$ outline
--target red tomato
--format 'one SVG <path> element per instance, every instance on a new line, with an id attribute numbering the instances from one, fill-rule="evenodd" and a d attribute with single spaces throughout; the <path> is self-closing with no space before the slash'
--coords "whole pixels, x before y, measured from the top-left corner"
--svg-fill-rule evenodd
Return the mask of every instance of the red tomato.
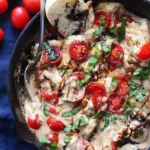
<path id="1" fill-rule="evenodd" d="M 39 115 L 37 114 L 32 118 L 33 117 L 28 117 L 28 120 L 27 121 L 30 128 L 37 130 L 41 127 L 42 123 L 43 122 L 39 119 Z"/>
<path id="2" fill-rule="evenodd" d="M 0 0 L 0 15 L 4 13 L 4 11 L 5 13 L 8 8 L 8 4 L 7 0 Z"/>
<path id="3" fill-rule="evenodd" d="M 54 134 L 49 134 L 47 137 L 51 143 L 56 142 L 58 142 L 58 134 L 56 133 L 52 133 Z"/>
<path id="4" fill-rule="evenodd" d="M 4 37 L 4 33 L 2 29 L 0 27 L 0 41 L 2 41 Z"/>
<path id="5" fill-rule="evenodd" d="M 105 100 L 104 102 L 103 99 L 104 97 L 98 93 L 95 93 L 92 97 L 92 102 L 96 110 L 102 109 L 101 108 L 101 106 L 105 104 Z"/>
<path id="6" fill-rule="evenodd" d="M 49 52 L 44 51 L 43 56 L 43 61 L 48 64 L 53 65 L 60 63 L 62 59 L 62 51 L 59 47 L 55 46 L 51 46 L 51 50 L 53 51 L 55 56 L 56 56 L 56 60 L 50 60 L 48 53 Z"/>
<path id="7" fill-rule="evenodd" d="M 106 56 L 106 60 L 111 64 L 114 65 L 118 65 L 123 62 L 123 58 L 124 52 L 122 48 L 119 44 L 115 44 L 115 46 L 111 51 L 109 56 L 107 58 Z"/>
<path id="8" fill-rule="evenodd" d="M 24 6 L 27 10 L 28 11 L 31 13 L 35 14 L 40 11 L 40 0 L 23 0 L 23 4 Z"/>
<path id="9" fill-rule="evenodd" d="M 105 21 L 106 27 L 107 28 L 110 26 L 111 22 L 111 17 L 109 13 L 102 11 L 98 11 L 97 13 L 96 11 L 94 24 L 98 25 L 99 27 L 101 25 L 101 21 L 102 17 L 105 17 Z"/>
<path id="10" fill-rule="evenodd" d="M 50 107 L 49 110 L 50 113 L 56 115 L 60 114 L 59 113 L 55 107 Z"/>
<path id="11" fill-rule="evenodd" d="M 47 121 L 47 123 L 50 129 L 55 132 L 59 132 L 65 128 L 65 125 L 62 121 L 58 120 L 54 119 L 56 118 L 49 117 Z"/>
<path id="12" fill-rule="evenodd" d="M 89 142 L 83 139 L 82 139 L 81 143 L 80 150 L 87 150 L 90 146 L 90 150 L 95 148 L 94 147 L 90 142 Z"/>
<path id="13" fill-rule="evenodd" d="M 11 13 L 11 21 L 14 27 L 18 29 L 23 29 L 27 24 L 30 20 L 30 17 L 28 12 L 24 7 L 20 6 L 19 6 L 15 8 L 14 8 Z"/>
<path id="14" fill-rule="evenodd" d="M 89 51 L 88 44 L 87 46 L 86 42 L 82 41 L 75 40 L 77 41 L 72 42 L 71 46 L 70 47 L 69 51 L 71 58 L 77 61 L 82 61 L 86 59 L 88 57 Z"/>
<path id="15" fill-rule="evenodd" d="M 117 66 L 115 65 L 111 65 L 111 63 L 109 66 L 109 70 L 112 72 L 116 70 L 117 68 Z"/>
<path id="16" fill-rule="evenodd" d="M 87 88 L 87 90 L 86 88 L 87 93 L 92 94 L 98 93 L 102 96 L 105 96 L 106 95 L 106 91 L 104 86 L 100 83 L 91 83 Z"/>
<path id="17" fill-rule="evenodd" d="M 124 107 L 123 109 L 122 105 L 125 101 L 124 97 L 123 96 L 115 95 L 117 94 L 114 94 L 110 95 L 108 102 L 109 102 L 109 111 L 116 114 L 120 114 L 124 111 Z"/>
<path id="18" fill-rule="evenodd" d="M 138 58 L 142 60 L 149 60 L 150 58 L 150 42 L 149 42 L 142 46 L 142 49 L 141 47 L 140 51 L 137 55 Z"/>
<path id="19" fill-rule="evenodd" d="M 42 92 L 42 96 L 44 99 L 46 101 L 54 105 L 56 105 L 58 102 L 58 97 L 57 93 L 53 92 L 55 91 L 47 90 L 43 90 Z"/>
<path id="20" fill-rule="evenodd" d="M 75 76 L 79 79 L 77 80 L 80 80 L 84 79 L 84 76 L 80 73 L 77 72 L 72 75 Z"/>
<path id="21" fill-rule="evenodd" d="M 132 21 L 134 20 L 130 17 L 132 16 L 127 15 L 123 15 L 121 16 L 120 16 L 118 21 L 119 23 L 122 22 L 122 18 L 125 17 L 127 22 L 130 23 L 134 22 Z"/>
<path id="22" fill-rule="evenodd" d="M 128 81 L 127 77 L 123 76 L 118 76 L 117 79 L 118 84 L 116 89 L 115 92 L 117 95 L 124 95 L 128 93 L 129 87 Z"/>
<path id="23" fill-rule="evenodd" d="M 117 150 L 117 145 L 116 147 L 115 141 L 114 143 L 112 140 L 111 145 L 112 150 Z"/>

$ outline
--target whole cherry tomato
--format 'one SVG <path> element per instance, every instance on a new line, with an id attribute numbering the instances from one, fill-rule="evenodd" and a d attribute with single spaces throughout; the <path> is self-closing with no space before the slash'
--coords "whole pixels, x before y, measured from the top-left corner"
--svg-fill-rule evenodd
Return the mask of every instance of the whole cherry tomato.
<path id="1" fill-rule="evenodd" d="M 95 13 L 95 19 L 94 24 L 95 24 L 99 26 L 101 25 L 102 16 L 103 17 L 105 17 L 105 21 L 106 27 L 107 28 L 110 26 L 111 22 L 111 17 L 109 13 L 103 11 L 99 11 Z"/>
<path id="2" fill-rule="evenodd" d="M 82 61 L 86 59 L 88 57 L 89 51 L 88 44 L 87 46 L 86 42 L 82 41 L 75 40 L 77 41 L 75 41 L 71 43 L 69 51 L 71 58 L 77 61 Z"/>
<path id="3" fill-rule="evenodd" d="M 130 15 L 124 15 L 120 16 L 118 21 L 119 23 L 123 21 L 122 20 L 123 17 L 127 19 L 125 20 L 129 23 L 132 23 L 133 21 L 133 20 Z"/>
<path id="4" fill-rule="evenodd" d="M 77 80 L 82 80 L 84 77 L 81 73 L 77 72 L 76 72 L 72 75 L 75 76 L 79 79 Z"/>
<path id="5" fill-rule="evenodd" d="M 0 15 L 4 13 L 4 11 L 5 13 L 8 8 L 8 4 L 7 0 L 0 0 Z"/>
<path id="6" fill-rule="evenodd" d="M 39 115 L 37 114 L 33 117 L 28 117 L 27 122 L 30 128 L 37 130 L 42 126 L 42 122 L 39 118 Z"/>
<path id="7" fill-rule="evenodd" d="M 100 110 L 102 106 L 107 102 L 105 101 L 104 100 L 104 96 L 100 95 L 99 93 L 95 93 L 92 97 L 92 102 L 96 110 Z M 107 99 L 106 98 L 106 100 L 107 100 Z"/>
<path id="8" fill-rule="evenodd" d="M 47 137 L 51 143 L 56 142 L 58 142 L 58 134 L 56 133 L 52 133 L 54 134 L 49 134 Z"/>
<path id="9" fill-rule="evenodd" d="M 47 102 L 52 104 L 55 105 L 58 103 L 58 97 L 57 93 L 53 92 L 55 91 L 47 90 L 43 90 L 42 93 L 42 97 L 43 97 L 46 102 L 47 100 Z"/>
<path id="10" fill-rule="evenodd" d="M 147 43 L 141 47 L 140 51 L 137 55 L 138 58 L 142 60 L 149 60 L 150 58 L 150 42 Z"/>
<path id="11" fill-rule="evenodd" d="M 51 117 L 49 117 L 47 121 L 47 124 L 51 130 L 55 132 L 59 132 L 65 128 L 65 124 L 61 121 Z"/>
<path id="12" fill-rule="evenodd" d="M 44 51 L 43 55 L 43 59 L 45 63 L 52 65 L 59 64 L 61 62 L 62 58 L 62 51 L 59 47 L 55 46 L 51 46 L 51 49 L 54 55 L 55 59 L 52 60 L 52 59 L 49 55 L 47 51 Z"/>
<path id="13" fill-rule="evenodd" d="M 118 84 L 116 89 L 115 92 L 117 95 L 124 95 L 128 93 L 129 87 L 128 81 L 127 77 L 123 76 L 118 76 L 117 79 Z"/>
<path id="14" fill-rule="evenodd" d="M 112 140 L 111 145 L 112 150 L 117 150 L 117 145 L 116 147 L 115 141 L 114 143 Z"/>
<path id="15" fill-rule="evenodd" d="M 108 100 L 109 106 L 109 111 L 116 114 L 120 114 L 124 111 L 124 107 L 123 109 L 122 105 L 125 101 L 124 97 L 119 95 L 113 94 L 111 95 L 110 95 Z"/>
<path id="16" fill-rule="evenodd" d="M 107 58 L 106 56 L 106 60 L 111 64 L 114 65 L 118 65 L 122 63 L 123 61 L 124 52 L 122 48 L 119 44 L 115 44 L 115 46 L 111 51 L 109 56 Z"/>
<path id="17" fill-rule="evenodd" d="M 105 96 L 106 95 L 106 91 L 104 86 L 100 83 L 92 82 L 94 83 L 92 83 L 87 87 L 86 92 L 89 94 L 93 94 L 98 93 L 102 96 Z"/>
<path id="18" fill-rule="evenodd" d="M 15 8 L 14 8 L 11 13 L 11 21 L 14 27 L 18 29 L 23 29 L 27 24 L 30 20 L 30 17 L 28 12 L 24 7 L 20 6 L 19 6 Z"/>
<path id="19" fill-rule="evenodd" d="M 31 13 L 35 14 L 40 11 L 40 0 L 23 0 L 23 4 L 24 6 L 27 10 L 28 11 Z"/>
<path id="20" fill-rule="evenodd" d="M 82 139 L 81 143 L 80 150 L 87 150 L 89 148 L 91 150 L 95 149 L 94 148 L 94 146 L 89 142 L 83 139 Z"/>
<path id="21" fill-rule="evenodd" d="M 0 41 L 2 41 L 4 37 L 4 33 L 2 29 L 0 27 Z"/>

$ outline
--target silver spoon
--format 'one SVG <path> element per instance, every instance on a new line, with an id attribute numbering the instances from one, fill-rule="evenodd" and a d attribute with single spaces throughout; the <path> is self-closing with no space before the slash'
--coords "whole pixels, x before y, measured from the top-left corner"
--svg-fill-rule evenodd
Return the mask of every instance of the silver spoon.
<path id="1" fill-rule="evenodd" d="M 38 50 L 35 57 L 33 61 L 29 63 L 25 70 L 24 75 L 25 86 L 29 95 L 31 101 L 35 101 L 33 99 L 35 95 L 34 91 L 33 93 L 30 85 L 30 79 L 32 71 L 33 73 L 34 68 L 38 62 L 41 56 L 41 49 L 43 44 L 44 36 L 44 32 L 45 16 L 45 0 L 40 0 L 40 38 Z"/>

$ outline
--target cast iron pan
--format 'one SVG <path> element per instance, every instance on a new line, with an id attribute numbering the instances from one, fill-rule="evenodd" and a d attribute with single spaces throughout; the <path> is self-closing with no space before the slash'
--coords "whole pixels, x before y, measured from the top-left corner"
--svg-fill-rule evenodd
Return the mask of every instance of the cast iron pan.
<path id="1" fill-rule="evenodd" d="M 10 63 L 8 74 L 8 91 L 11 105 L 13 113 L 15 117 L 16 122 L 16 126 L 18 134 L 23 140 L 34 145 L 35 146 L 40 150 L 45 150 L 44 146 L 41 144 L 31 132 L 28 127 L 25 121 L 22 111 L 22 106 L 21 108 L 22 102 L 18 95 L 18 90 L 19 92 L 20 90 L 19 95 L 23 94 L 22 95 L 26 93 L 25 89 L 21 87 L 25 86 L 24 85 L 24 81 L 23 76 L 24 70 L 27 65 L 27 59 L 30 58 L 30 48 L 26 48 L 31 46 L 33 40 L 38 38 L 40 22 L 40 17 L 39 12 L 29 23 L 22 32 L 19 37 L 13 50 L 11 58 Z M 118 2 L 123 3 L 128 10 L 142 17 L 144 17 L 150 19 L 150 2 L 147 1 L 149 0 L 118 0 L 112 1 L 114 0 L 109 0 L 107 1 L 114 2 Z M 95 0 L 93 5 L 95 5 L 99 2 L 104 2 L 104 0 Z M 20 70 L 19 74 L 18 70 Z"/>

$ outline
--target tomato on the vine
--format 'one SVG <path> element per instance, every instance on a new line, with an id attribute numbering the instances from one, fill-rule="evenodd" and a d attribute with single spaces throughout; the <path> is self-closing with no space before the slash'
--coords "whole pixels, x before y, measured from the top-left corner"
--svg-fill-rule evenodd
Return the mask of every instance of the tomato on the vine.
<path id="1" fill-rule="evenodd" d="M 106 27 L 107 28 L 110 26 L 111 22 L 111 18 L 110 14 L 104 11 L 99 11 L 95 13 L 95 19 L 94 24 L 98 25 L 99 27 L 101 24 L 102 17 L 105 17 L 105 21 Z"/>
<path id="2" fill-rule="evenodd" d="M 0 15 L 4 13 L 5 13 L 8 8 L 8 1 L 6 0 L 0 0 Z"/>
<path id="3" fill-rule="evenodd" d="M 40 0 L 23 0 L 23 4 L 24 6 L 27 10 L 28 11 L 31 13 L 35 14 L 40 11 Z"/>
<path id="4" fill-rule="evenodd" d="M 47 124 L 51 130 L 55 132 L 59 132 L 65 128 L 65 124 L 63 122 L 52 117 L 49 117 L 47 121 Z"/>
<path id="5" fill-rule="evenodd" d="M 4 33 L 2 29 L 0 27 L 0 41 L 2 41 L 4 37 Z"/>
<path id="6" fill-rule="evenodd" d="M 75 41 L 71 43 L 69 51 L 71 58 L 77 61 L 81 61 L 85 60 L 88 56 L 89 52 L 89 49 L 87 43 L 83 41 L 75 40 L 77 41 Z"/>
<path id="7" fill-rule="evenodd" d="M 54 104 L 52 105 L 56 105 L 58 102 L 58 97 L 57 93 L 53 92 L 55 91 L 48 90 L 44 90 L 43 89 L 42 94 L 43 99 L 49 103 Z"/>
<path id="8" fill-rule="evenodd" d="M 118 65 L 123 62 L 123 60 L 124 52 L 122 48 L 119 44 L 115 44 L 114 48 L 112 49 L 109 56 L 107 58 L 106 56 L 106 60 L 111 64 L 114 65 Z"/>
<path id="9" fill-rule="evenodd" d="M 14 27 L 18 29 L 23 29 L 27 24 L 30 20 L 30 17 L 28 12 L 24 7 L 20 6 L 19 6 L 15 8 L 14 8 L 11 13 L 11 21 Z"/>
<path id="10" fill-rule="evenodd" d="M 147 43 L 141 47 L 140 51 L 137 55 L 138 58 L 142 60 L 149 60 L 150 58 L 150 42 Z"/>
<path id="11" fill-rule="evenodd" d="M 50 54 L 49 55 L 47 51 L 44 51 L 43 56 L 43 61 L 48 64 L 53 65 L 59 64 L 61 62 L 62 58 L 62 51 L 59 47 L 55 46 L 51 46 L 51 49 L 52 53 Z"/>
<path id="12" fill-rule="evenodd" d="M 117 114 L 121 114 L 124 110 L 126 108 L 122 107 L 122 105 L 125 101 L 124 97 L 116 94 L 111 94 L 113 95 L 110 95 L 108 100 L 109 106 L 109 108 L 108 108 L 110 112 Z"/>
<path id="13" fill-rule="evenodd" d="M 42 121 L 40 119 L 38 114 L 36 114 L 36 115 L 32 117 L 28 117 L 27 122 L 30 127 L 31 128 L 37 130 L 42 126 Z"/>

